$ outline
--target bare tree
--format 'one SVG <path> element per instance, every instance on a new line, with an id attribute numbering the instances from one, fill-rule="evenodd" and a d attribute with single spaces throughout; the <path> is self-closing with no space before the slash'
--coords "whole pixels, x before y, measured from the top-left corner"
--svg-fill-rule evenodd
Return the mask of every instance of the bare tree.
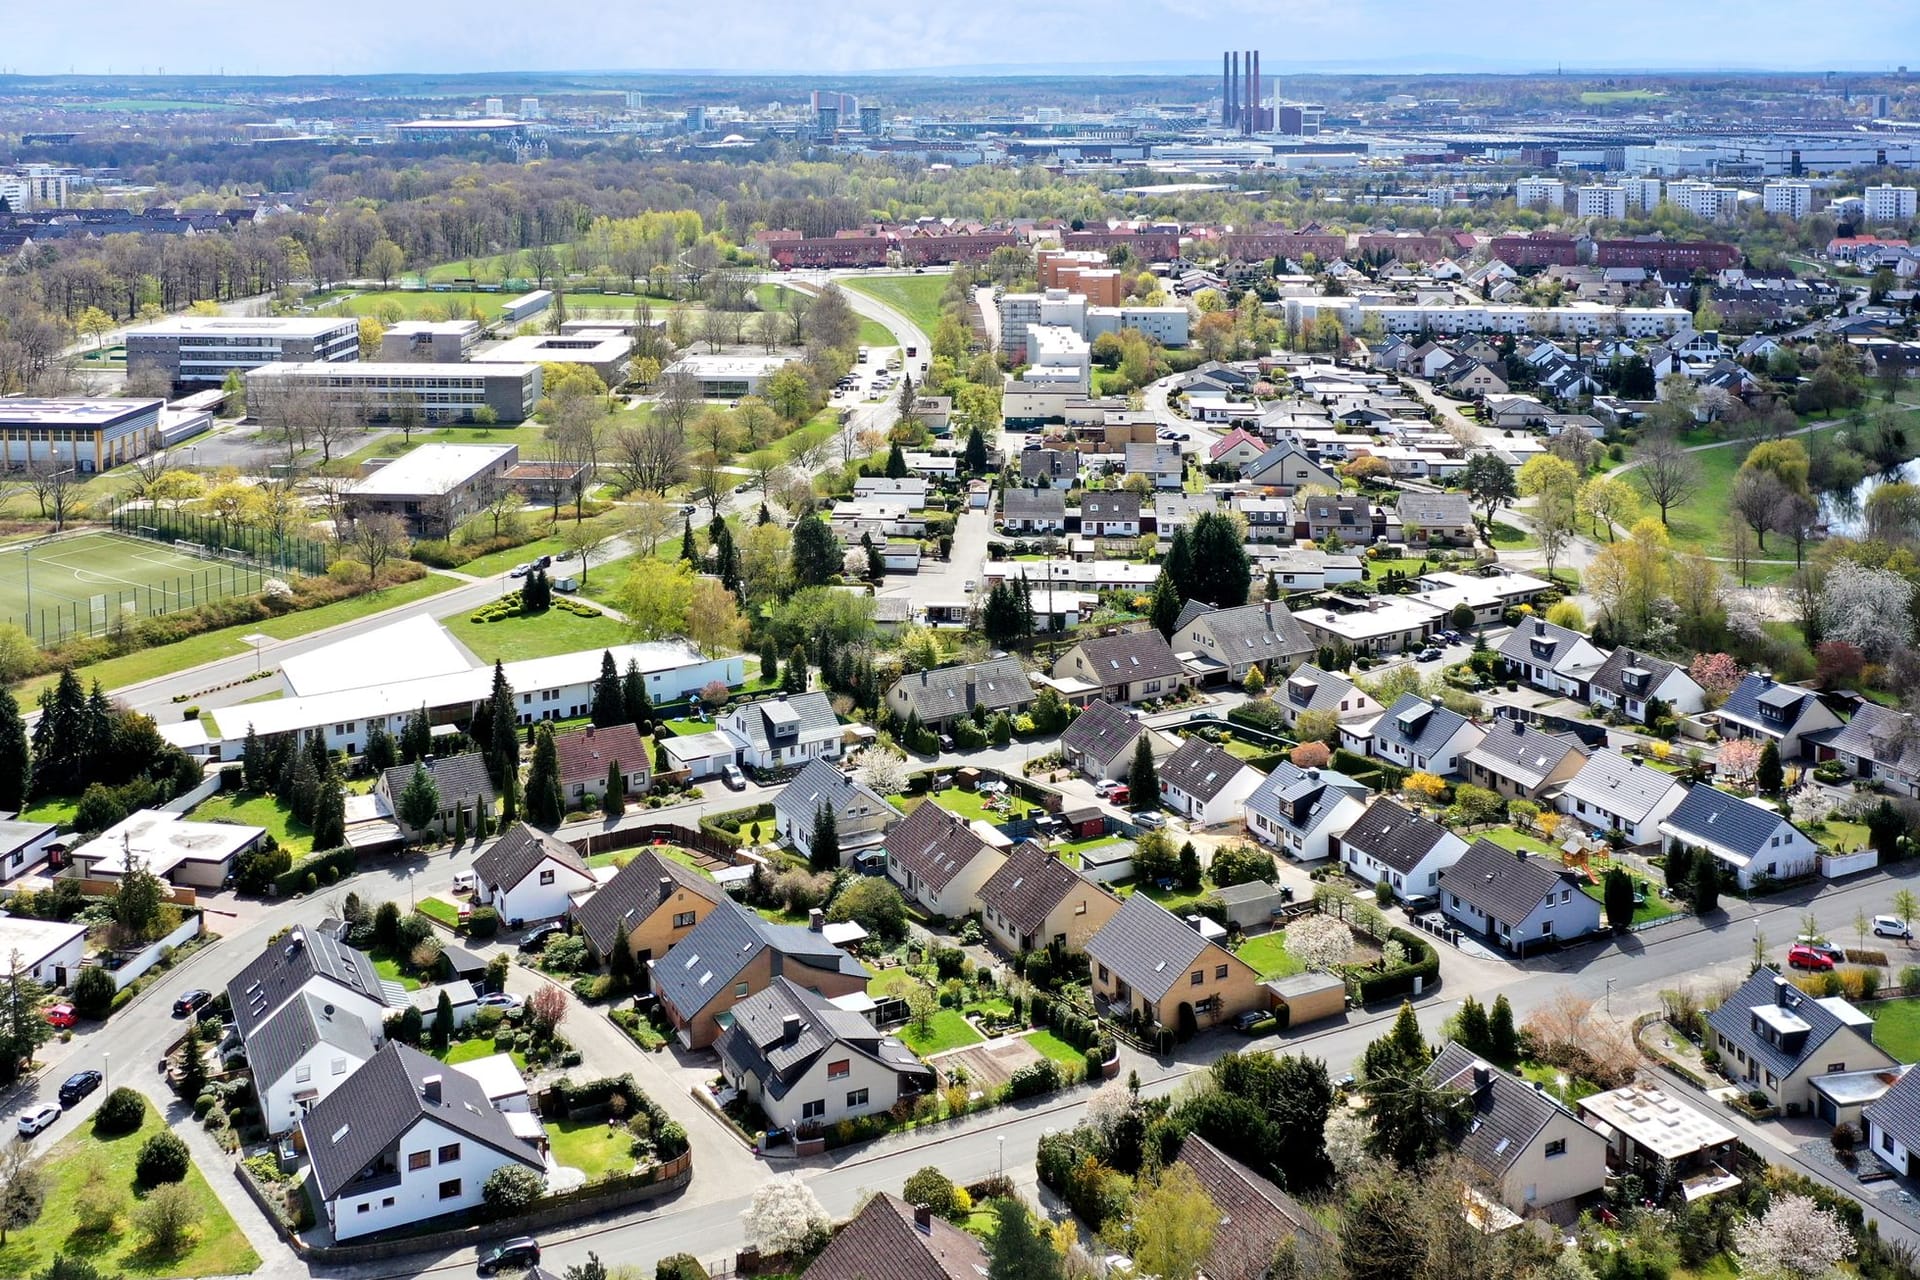
<path id="1" fill-rule="evenodd" d="M 754 324 L 754 335 L 766 354 L 772 354 L 779 348 L 786 325 L 780 313 L 771 311 L 760 312 Z"/>
<path id="2" fill-rule="evenodd" d="M 727 483 L 731 474 L 725 470 L 726 456 L 709 449 L 702 449 L 693 456 L 691 467 L 691 479 L 695 489 L 695 499 L 707 503 L 713 515 L 718 516 L 721 503 L 727 492 Z"/>
<path id="3" fill-rule="evenodd" d="M 396 395 L 388 412 L 388 420 L 402 431 L 404 441 L 410 445 L 412 432 L 423 426 L 424 416 L 418 398 L 411 393 L 403 392 Z"/>
<path id="4" fill-rule="evenodd" d="M 377 584 L 386 564 L 405 552 L 409 544 L 409 534 L 399 517 L 387 514 L 369 514 L 355 519 L 352 529 L 352 544 L 368 570 L 370 579 Z"/>
<path id="5" fill-rule="evenodd" d="M 717 352 L 727 341 L 729 332 L 729 324 L 726 314 L 710 306 L 702 314 L 699 333 L 701 340 L 707 344 L 709 353 Z"/>
<path id="6" fill-rule="evenodd" d="M 503 523 L 510 531 L 514 519 L 525 502 L 525 497 L 518 489 L 498 476 L 490 476 L 475 487 L 476 515 L 491 518 L 492 538 L 501 537 Z"/>
<path id="7" fill-rule="evenodd" d="M 779 457 L 771 451 L 763 450 L 748 455 L 743 461 L 764 500 L 773 488 L 777 487 L 782 476 L 784 469 Z"/>
<path id="8" fill-rule="evenodd" d="M 567 477 L 562 485 L 555 485 L 555 505 L 556 515 L 562 487 L 571 495 L 575 508 L 576 523 L 584 518 L 584 498 L 597 480 L 601 449 L 602 425 L 606 418 L 604 402 L 598 397 L 570 396 L 555 404 L 554 421 L 547 434 L 547 442 L 554 459 L 567 468 Z"/>
<path id="9" fill-rule="evenodd" d="M 653 420 L 668 423 L 682 434 L 704 405 L 698 382 L 686 373 L 666 373 L 658 382 L 654 400 Z"/>
<path id="10" fill-rule="evenodd" d="M 358 481 L 342 464 L 317 470 L 307 478 L 307 487 L 320 501 L 332 526 L 336 540 L 344 540 L 346 533 L 345 511 L 348 500 Z"/>
<path id="11" fill-rule="evenodd" d="M 41 517 L 52 520 L 56 531 L 62 530 L 74 503 L 79 478 L 70 462 L 55 458 L 43 458 L 30 463 L 26 469 L 27 486 L 37 501 Z"/>
<path id="12" fill-rule="evenodd" d="M 538 245 L 529 249 L 526 254 L 528 269 L 532 272 L 539 287 L 545 288 L 555 276 L 559 265 L 558 253 L 550 246 Z"/>
<path id="13" fill-rule="evenodd" d="M 590 560 L 609 539 L 610 532 L 606 526 L 599 524 L 587 525 L 582 521 L 576 521 L 573 525 L 565 526 L 560 533 L 560 539 L 568 550 L 579 557 L 579 584 L 584 587 L 587 582 Z"/>
<path id="14" fill-rule="evenodd" d="M 663 420 L 658 419 L 636 426 L 621 427 L 613 433 L 607 448 L 607 464 L 622 492 L 650 491 L 664 492 L 684 476 L 687 445 L 684 431 Z"/>
<path id="15" fill-rule="evenodd" d="M 654 554 L 662 538 L 670 532 L 676 523 L 676 511 L 657 490 L 645 490 L 632 495 L 625 509 L 627 530 L 638 544 L 638 549 L 643 556 L 650 557 Z"/>
<path id="16" fill-rule="evenodd" d="M 1659 510 L 1662 524 L 1668 524 L 1670 508 L 1686 503 L 1700 489 L 1699 465 L 1672 434 L 1660 434 L 1650 438 L 1642 449 L 1635 475 L 1640 485 Z"/>

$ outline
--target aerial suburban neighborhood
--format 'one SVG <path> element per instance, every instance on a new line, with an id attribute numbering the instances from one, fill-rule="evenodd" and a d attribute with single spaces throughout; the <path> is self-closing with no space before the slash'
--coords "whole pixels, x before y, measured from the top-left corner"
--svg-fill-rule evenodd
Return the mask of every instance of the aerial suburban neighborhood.
<path id="1" fill-rule="evenodd" d="M 0 1113 L 0 1275 L 46 1280 L 455 1274 L 584 1280 L 1920 1280 L 1920 197 L 1920 78 L 1882 52 L 1920 37 L 1920 16 L 1887 5 L 1819 22 L 1763 0 L 1737 22 L 1641 4 L 1566 6 L 1498 36 L 1388 0 L 1221 42 L 1167 0 L 1050 16 L 1076 38 L 1042 65 L 967 28 L 1031 29 L 1032 14 L 835 11 L 817 25 L 744 7 L 721 42 L 684 14 L 608 12 L 564 51 L 491 0 L 437 23 L 348 1 L 339 30 L 201 32 L 110 1 L 24 19 L 0 80 Z"/>

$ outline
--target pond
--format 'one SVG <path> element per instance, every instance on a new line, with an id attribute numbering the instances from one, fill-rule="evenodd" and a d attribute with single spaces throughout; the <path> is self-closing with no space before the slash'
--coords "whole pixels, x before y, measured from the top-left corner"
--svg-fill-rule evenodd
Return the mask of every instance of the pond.
<path id="1" fill-rule="evenodd" d="M 1867 498 L 1881 485 L 1891 482 L 1920 483 L 1920 457 L 1903 463 L 1890 470 L 1876 473 L 1866 477 L 1851 490 L 1823 493 L 1820 497 L 1820 514 L 1831 535 L 1856 538 L 1864 535 Z"/>

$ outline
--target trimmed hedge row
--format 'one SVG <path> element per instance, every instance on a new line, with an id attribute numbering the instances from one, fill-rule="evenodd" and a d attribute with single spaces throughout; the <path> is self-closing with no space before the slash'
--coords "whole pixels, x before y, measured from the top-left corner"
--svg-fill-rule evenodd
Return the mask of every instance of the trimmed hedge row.
<path id="1" fill-rule="evenodd" d="M 353 873 L 357 869 L 356 852 L 351 846 L 341 846 L 333 849 L 311 854 L 274 878 L 276 893 L 283 895 L 306 891 L 317 886 L 330 884 Z M 308 884 L 310 876 L 314 883 Z"/>
<path id="2" fill-rule="evenodd" d="M 1365 976 L 1350 973 L 1349 982 L 1361 1004 L 1370 1004 L 1379 1000 L 1402 997 L 1413 992 L 1415 978 L 1421 979 L 1423 990 L 1438 977 L 1439 963 L 1437 950 L 1426 937 L 1392 926 L 1387 933 L 1387 940 L 1401 943 L 1410 958 L 1407 964 L 1395 970 Z"/>
<path id="3" fill-rule="evenodd" d="M 616 1095 L 625 1099 L 626 1115 L 645 1114 L 651 1122 L 655 1153 L 662 1161 L 676 1158 L 689 1148 L 686 1131 L 641 1089 L 629 1073 L 618 1077 L 608 1077 L 576 1084 L 564 1076 L 548 1087 L 540 1102 L 541 1114 L 562 1120 L 575 1113 L 603 1107 Z"/>

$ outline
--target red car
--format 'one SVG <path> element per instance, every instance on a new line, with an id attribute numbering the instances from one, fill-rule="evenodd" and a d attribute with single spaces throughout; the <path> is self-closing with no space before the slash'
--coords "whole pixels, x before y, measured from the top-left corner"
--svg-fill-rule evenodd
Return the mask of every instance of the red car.
<path id="1" fill-rule="evenodd" d="M 47 1009 L 46 1016 L 49 1025 L 55 1028 L 73 1028 L 76 1024 L 76 1010 L 72 1004 L 63 1002 L 52 1005 Z"/>
<path id="2" fill-rule="evenodd" d="M 1830 971 L 1834 969 L 1834 962 L 1830 956 L 1808 945 L 1794 945 L 1788 951 L 1787 962 L 1790 967 L 1805 969 L 1811 971 Z"/>

